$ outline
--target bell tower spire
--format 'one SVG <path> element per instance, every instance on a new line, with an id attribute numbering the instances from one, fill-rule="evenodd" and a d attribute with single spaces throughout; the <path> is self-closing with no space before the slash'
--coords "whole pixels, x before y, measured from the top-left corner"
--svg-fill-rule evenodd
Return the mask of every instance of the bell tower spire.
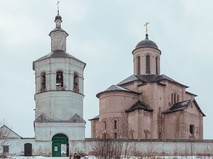
<path id="1" fill-rule="evenodd" d="M 56 28 L 50 32 L 49 36 L 51 37 L 51 52 L 53 52 L 57 50 L 60 50 L 66 52 L 66 39 L 69 34 L 61 28 L 62 18 L 59 14 L 59 5 L 60 1 L 58 1 L 57 4 L 57 16 L 56 14 L 54 22 L 56 23 Z"/>

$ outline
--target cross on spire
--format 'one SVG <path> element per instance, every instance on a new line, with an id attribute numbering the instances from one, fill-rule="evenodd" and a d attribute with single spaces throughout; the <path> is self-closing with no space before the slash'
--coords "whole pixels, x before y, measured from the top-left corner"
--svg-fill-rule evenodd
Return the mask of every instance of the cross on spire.
<path id="1" fill-rule="evenodd" d="M 58 0 L 56 6 L 57 4 L 57 10 L 59 16 L 59 5 L 60 1 Z"/>
<path id="2" fill-rule="evenodd" d="M 146 22 L 147 23 L 143 26 L 146 26 L 146 34 L 148 34 L 148 29 L 147 25 L 150 23 Z"/>

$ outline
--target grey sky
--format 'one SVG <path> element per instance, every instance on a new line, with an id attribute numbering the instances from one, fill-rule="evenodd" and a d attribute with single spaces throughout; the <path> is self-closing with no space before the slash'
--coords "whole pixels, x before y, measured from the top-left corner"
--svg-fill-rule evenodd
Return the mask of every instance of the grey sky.
<path id="1" fill-rule="evenodd" d="M 67 52 L 87 63 L 85 70 L 85 88 L 84 111 L 84 119 L 87 120 L 98 115 L 98 101 L 96 94 L 121 81 L 125 78 L 133 74 L 133 66 L 132 51 L 138 42 L 145 38 L 145 30 L 144 23 L 149 22 L 148 30 L 150 39 L 154 41 L 162 52 L 161 59 L 161 74 L 165 74 L 181 83 L 190 86 L 189 91 L 198 95 L 196 99 L 199 105 L 207 117 L 204 118 L 204 138 L 213 138 L 212 130 L 213 114 L 212 90 L 213 88 L 212 62 L 213 56 L 212 50 L 213 36 L 213 0 L 207 0 L 205 2 L 201 0 L 180 0 L 176 1 L 166 0 L 157 1 L 137 0 L 109 0 L 105 1 L 95 0 L 61 0 L 60 7 L 60 13 L 63 21 L 62 28 L 68 32 L 69 36 L 67 40 Z M 35 106 L 34 97 L 35 88 L 34 73 L 32 69 L 32 62 L 40 57 L 50 53 L 50 39 L 48 35 L 51 30 L 55 28 L 54 18 L 56 14 L 56 0 L 1 0 L 0 7 L 0 50 L 1 48 L 0 69 L 1 74 L 0 83 L 0 120 L 5 119 L 9 126 L 16 132 L 23 137 L 34 137 L 33 123 L 34 119 L 34 110 Z M 86 137 L 90 137 L 90 122 L 87 122 L 86 129 Z"/>

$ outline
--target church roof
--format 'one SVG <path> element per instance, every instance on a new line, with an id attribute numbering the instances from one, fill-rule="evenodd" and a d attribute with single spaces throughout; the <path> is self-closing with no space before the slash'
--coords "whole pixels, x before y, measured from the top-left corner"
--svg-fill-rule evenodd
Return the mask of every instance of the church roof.
<path id="1" fill-rule="evenodd" d="M 148 111 L 153 111 L 153 109 L 151 108 L 145 103 L 139 100 L 137 102 L 133 104 L 130 108 L 125 111 L 125 112 L 129 113 L 127 112 L 131 112 L 134 111 L 138 109 L 142 109 Z"/>
<path id="2" fill-rule="evenodd" d="M 0 132 L 3 134 L 0 134 L 0 138 L 4 138 L 6 136 L 7 139 L 11 139 L 14 138 L 12 139 L 16 138 L 20 138 L 18 139 L 23 138 L 11 129 L 5 125 L 4 124 L 1 128 L 0 126 Z"/>
<path id="3" fill-rule="evenodd" d="M 86 121 L 77 114 L 75 114 L 72 118 L 71 116 L 70 120 L 53 120 L 51 119 L 46 115 L 42 113 L 39 117 L 36 118 L 34 122 L 43 123 L 53 122 L 56 123 L 60 122 L 67 123 L 86 123 Z"/>
<path id="4" fill-rule="evenodd" d="M 95 116 L 94 118 L 90 119 L 89 120 L 89 121 L 99 119 L 99 115 Z"/>
<path id="5" fill-rule="evenodd" d="M 171 113 L 184 110 L 185 109 L 193 102 L 197 108 L 200 113 L 204 116 L 205 116 L 205 115 L 200 108 L 195 100 L 196 99 L 191 99 L 193 100 L 189 100 L 176 103 L 169 109 L 167 111 L 163 112 L 164 114 Z"/>
<path id="6" fill-rule="evenodd" d="M 169 81 L 183 86 L 187 88 L 188 86 L 182 84 L 163 74 L 161 75 L 132 75 L 127 78 L 116 85 L 122 86 L 121 85 L 132 82 L 137 81 L 141 81 L 147 83 L 157 83 L 164 80 L 168 80 Z"/>
<path id="7" fill-rule="evenodd" d="M 62 50 L 56 50 L 40 58 L 33 62 L 35 62 L 40 61 L 45 59 L 52 58 L 71 58 L 76 60 L 85 64 L 85 63 L 73 56 L 68 53 L 67 53 Z"/>
<path id="8" fill-rule="evenodd" d="M 146 36 L 145 40 L 143 40 L 138 43 L 133 51 L 133 53 L 136 49 L 145 48 L 152 48 L 156 49 L 160 51 L 158 48 L 157 44 L 151 40 L 149 40 L 148 35 L 147 33 Z"/>
<path id="9" fill-rule="evenodd" d="M 52 30 L 49 34 L 49 35 L 53 32 L 59 31 L 64 32 L 67 34 L 68 37 L 69 34 L 61 28 L 57 28 L 56 26 L 56 28 Z"/>
<path id="10" fill-rule="evenodd" d="M 117 85 L 113 85 L 111 86 L 107 89 L 104 91 L 97 94 L 96 97 L 99 97 L 99 95 L 106 92 L 117 91 L 123 91 L 133 93 L 137 93 L 130 90 Z"/>

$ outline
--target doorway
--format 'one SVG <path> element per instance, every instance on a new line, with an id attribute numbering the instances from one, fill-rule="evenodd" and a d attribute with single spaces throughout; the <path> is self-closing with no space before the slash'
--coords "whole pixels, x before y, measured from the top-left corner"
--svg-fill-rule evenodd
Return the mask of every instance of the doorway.
<path id="1" fill-rule="evenodd" d="M 69 155 L 69 150 L 68 137 L 66 135 L 62 134 L 57 134 L 53 136 L 52 141 L 52 156 L 55 157 L 68 157 Z"/>
<path id="2" fill-rule="evenodd" d="M 32 144 L 30 143 L 25 143 L 24 146 L 24 156 L 32 156 Z"/>

